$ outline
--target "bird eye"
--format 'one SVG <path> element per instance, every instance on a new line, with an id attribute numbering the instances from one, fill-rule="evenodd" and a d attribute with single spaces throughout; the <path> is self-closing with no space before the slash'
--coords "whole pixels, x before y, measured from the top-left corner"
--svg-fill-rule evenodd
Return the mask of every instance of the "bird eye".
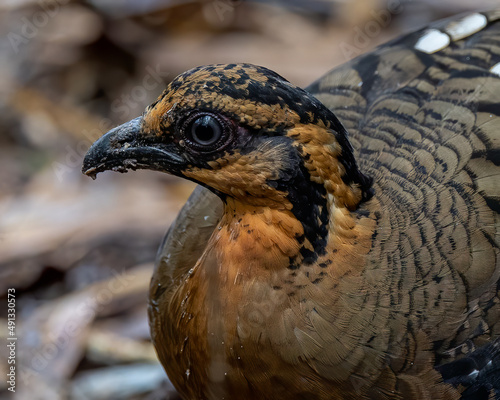
<path id="1" fill-rule="evenodd" d="M 183 125 L 182 131 L 186 144 L 194 150 L 203 151 L 212 151 L 220 149 L 227 143 L 230 136 L 230 127 L 222 117 L 219 117 L 213 114 L 197 114 L 188 119 Z"/>
<path id="2" fill-rule="evenodd" d="M 193 141 L 202 146 L 210 146 L 217 142 L 221 138 L 223 129 L 219 122 L 213 117 L 208 115 L 204 115 L 195 119 L 192 123 L 189 128 L 189 133 Z"/>

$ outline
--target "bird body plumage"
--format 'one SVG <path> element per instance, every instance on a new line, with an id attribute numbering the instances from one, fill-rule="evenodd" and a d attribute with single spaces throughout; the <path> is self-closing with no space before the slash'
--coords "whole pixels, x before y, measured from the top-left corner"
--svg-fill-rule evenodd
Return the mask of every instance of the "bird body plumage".
<path id="1" fill-rule="evenodd" d="M 89 176 L 106 169 L 147 168 L 168 172 L 197 182 L 210 190 L 198 186 L 177 218 L 158 253 L 157 264 L 151 284 L 149 312 L 153 342 L 171 381 L 185 399 L 500 399 L 500 75 L 495 68 L 500 64 L 500 11 L 435 24 L 383 46 L 328 73 L 303 91 L 268 69 L 247 64 L 214 65 L 196 68 L 177 77 L 141 118 L 110 132 L 90 149 L 83 168 Z M 430 41 L 436 32 L 447 37 L 449 44 L 438 48 Z"/>

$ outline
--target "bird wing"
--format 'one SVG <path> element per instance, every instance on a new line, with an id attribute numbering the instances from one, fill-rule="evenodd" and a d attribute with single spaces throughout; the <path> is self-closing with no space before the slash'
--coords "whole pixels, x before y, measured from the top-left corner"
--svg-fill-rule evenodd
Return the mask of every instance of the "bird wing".
<path id="1" fill-rule="evenodd" d="M 170 284 L 183 278 L 196 263 L 203 253 L 213 231 L 223 214 L 223 207 L 222 202 L 217 196 L 207 189 L 199 185 L 194 190 L 168 230 L 158 250 L 150 292 L 150 313 L 152 321 L 158 321 L 157 314 L 153 306 L 164 293 L 165 288 L 175 289 L 175 285 Z"/>
<path id="2" fill-rule="evenodd" d="M 471 354 L 458 360 L 437 367 L 437 369 L 442 375 L 444 380 L 456 386 L 461 385 L 468 388 L 462 394 L 462 400 L 493 399 L 498 400 L 500 397 L 500 339 L 488 344 L 475 351 Z"/>
<path id="3" fill-rule="evenodd" d="M 209 239 L 215 227 L 222 217 L 223 211 L 222 201 L 217 196 L 207 189 L 198 184 L 192 193 L 168 230 L 158 250 L 155 275 L 161 272 L 169 275 L 169 279 L 184 276 L 187 271 L 194 266 L 202 254 Z"/>
<path id="4" fill-rule="evenodd" d="M 485 369 L 473 375 L 474 390 L 492 390 L 499 399 L 500 387 L 498 380 L 498 347 L 500 332 L 500 21 L 500 10 L 442 21 L 393 41 L 334 70 L 307 88 L 334 112 L 347 129 L 361 170 L 374 178 L 376 205 L 373 200 L 362 207 L 365 212 L 372 212 L 378 224 L 372 240 L 372 248 L 368 256 L 370 276 L 382 276 L 369 281 L 373 315 L 381 315 L 388 306 L 392 309 L 385 318 L 377 318 L 375 331 L 388 332 L 386 353 L 394 355 L 411 347 L 428 349 L 428 357 L 447 374 L 447 381 L 465 385 L 469 371 L 457 367 L 459 359 L 475 360 L 482 344 L 489 343 L 489 360 L 483 365 Z M 410 387 L 408 376 L 418 375 L 410 365 L 398 365 L 393 361 L 390 373 L 404 378 Z M 399 318 L 408 322 L 407 328 L 400 325 Z M 423 389 L 414 384 L 413 393 Z M 381 301 L 390 293 L 387 302 Z"/>

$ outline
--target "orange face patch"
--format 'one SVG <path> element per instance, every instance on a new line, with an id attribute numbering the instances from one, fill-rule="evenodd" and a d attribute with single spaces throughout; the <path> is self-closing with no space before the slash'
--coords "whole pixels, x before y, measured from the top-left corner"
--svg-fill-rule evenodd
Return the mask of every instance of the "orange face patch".
<path id="1" fill-rule="evenodd" d="M 272 187 L 268 182 L 278 180 L 280 171 L 286 167 L 288 153 L 284 144 L 275 146 L 270 140 L 261 144 L 253 151 L 247 154 L 236 152 L 232 154 L 225 154 L 222 158 L 208 162 L 211 169 L 192 167 L 183 171 L 184 176 L 202 182 L 211 187 L 234 198 L 239 199 L 253 205 L 270 206 L 277 209 L 291 209 L 292 205 L 286 198 L 288 193 Z"/>

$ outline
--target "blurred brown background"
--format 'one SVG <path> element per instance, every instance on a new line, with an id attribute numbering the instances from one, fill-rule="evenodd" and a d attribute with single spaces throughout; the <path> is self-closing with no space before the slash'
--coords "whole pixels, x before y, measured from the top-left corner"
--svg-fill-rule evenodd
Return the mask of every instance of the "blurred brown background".
<path id="1" fill-rule="evenodd" d="M 0 398 L 27 399 L 154 399 L 175 398 L 150 344 L 146 315 L 146 294 L 156 249 L 164 233 L 194 185 L 159 173 L 141 171 L 124 175 L 105 172 L 94 182 L 80 173 L 82 158 L 91 142 L 111 127 L 135 117 L 160 94 L 166 84 L 178 74 L 194 66 L 212 63 L 249 62 L 269 67 L 303 87 L 337 65 L 396 36 L 442 17 L 474 9 L 494 8 L 499 0 L 415 0 L 411 1 L 393 0 L 233 1 L 141 0 L 0 0 L 0 236 L 0 343 L 7 340 L 7 288 L 16 289 L 16 393 L 7 392 L 8 350 L 4 344 L 0 348 Z"/>

